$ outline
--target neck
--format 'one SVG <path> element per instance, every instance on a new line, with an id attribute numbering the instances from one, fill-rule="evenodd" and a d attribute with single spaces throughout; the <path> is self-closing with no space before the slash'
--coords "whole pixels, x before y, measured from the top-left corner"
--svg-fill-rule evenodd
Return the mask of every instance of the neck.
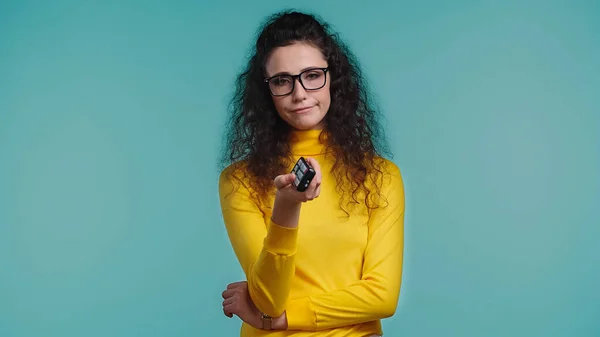
<path id="1" fill-rule="evenodd" d="M 311 130 L 296 130 L 292 131 L 291 138 L 291 149 L 293 155 L 304 156 L 314 156 L 325 153 L 326 149 L 326 135 L 323 130 L 317 129 L 313 129 Z"/>

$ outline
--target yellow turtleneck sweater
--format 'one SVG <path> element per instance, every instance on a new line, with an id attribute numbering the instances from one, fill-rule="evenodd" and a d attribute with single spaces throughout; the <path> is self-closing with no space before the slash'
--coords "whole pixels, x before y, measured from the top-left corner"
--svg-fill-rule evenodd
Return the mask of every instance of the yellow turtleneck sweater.
<path id="1" fill-rule="evenodd" d="M 263 204 L 252 198 L 247 180 L 239 184 L 227 174 L 231 166 L 222 172 L 219 184 L 221 206 L 225 225 L 235 253 L 246 275 L 251 298 L 260 311 L 275 317 L 286 311 L 289 329 L 285 331 L 267 331 L 254 328 L 247 324 L 242 325 L 241 336 L 367 336 L 382 333 L 380 319 L 393 315 L 396 309 L 401 285 L 403 249 L 404 190 L 400 171 L 394 163 L 385 159 L 385 175 L 381 189 L 385 200 L 378 209 L 368 212 L 364 202 L 353 209 L 349 217 L 339 208 L 340 197 L 335 187 L 335 178 L 330 172 L 332 165 L 331 156 L 326 156 L 324 145 L 319 142 L 319 130 L 294 132 L 291 150 L 296 159 L 301 156 L 315 158 L 320 164 L 323 176 L 319 198 L 302 204 L 298 227 L 292 229 L 279 226 L 271 221 L 272 198 Z"/>

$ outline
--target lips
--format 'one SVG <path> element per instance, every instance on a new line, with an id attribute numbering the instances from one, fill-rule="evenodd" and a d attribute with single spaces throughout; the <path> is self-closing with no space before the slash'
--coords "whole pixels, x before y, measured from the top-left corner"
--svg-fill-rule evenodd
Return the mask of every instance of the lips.
<path id="1" fill-rule="evenodd" d="M 301 108 L 292 110 L 293 113 L 299 113 L 297 114 L 304 113 L 305 113 L 311 110 L 313 108 L 311 107 L 303 107 L 305 108 Z"/>

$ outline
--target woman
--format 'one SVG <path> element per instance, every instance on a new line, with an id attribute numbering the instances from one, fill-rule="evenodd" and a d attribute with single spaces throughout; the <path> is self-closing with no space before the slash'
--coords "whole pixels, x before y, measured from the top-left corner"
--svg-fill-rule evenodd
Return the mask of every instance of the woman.
<path id="1" fill-rule="evenodd" d="M 380 320 L 395 314 L 401 285 L 403 244 L 404 193 L 399 167 L 382 156 L 381 139 L 375 113 L 369 102 L 360 72 L 346 47 L 313 16 L 296 12 L 285 12 L 273 16 L 265 24 L 256 42 L 256 47 L 246 70 L 239 76 L 228 135 L 224 169 L 219 182 L 221 208 L 226 228 L 235 253 L 248 281 L 231 283 L 223 293 L 223 313 L 231 318 L 235 313 L 243 322 L 241 336 L 374 336 L 383 334 Z M 291 170 L 299 157 L 304 157 L 316 171 L 316 175 L 305 192 L 298 192 L 293 184 L 295 177 Z"/>

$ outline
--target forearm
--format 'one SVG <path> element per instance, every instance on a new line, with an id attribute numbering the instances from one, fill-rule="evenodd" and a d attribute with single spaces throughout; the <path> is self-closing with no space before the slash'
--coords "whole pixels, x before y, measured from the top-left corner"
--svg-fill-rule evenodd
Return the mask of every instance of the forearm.
<path id="1" fill-rule="evenodd" d="M 286 308 L 285 321 L 278 324 L 289 330 L 300 330 L 317 331 L 346 326 L 354 325 L 386 318 L 393 315 L 397 307 L 400 285 L 399 280 L 387 284 L 372 280 L 363 280 L 346 288 L 324 294 L 290 300 Z"/>
<path id="2" fill-rule="evenodd" d="M 290 228 L 294 228 L 298 226 L 300 214 L 301 207 L 302 203 L 298 202 L 286 201 L 279 197 L 277 193 L 273 206 L 272 214 L 271 218 L 274 223 L 280 226 Z"/>
<path id="3" fill-rule="evenodd" d="M 281 315 L 285 309 L 291 284 L 295 271 L 295 256 L 296 250 L 297 228 L 286 228 L 269 221 L 267 235 L 264 240 L 264 245 L 258 258 L 247 273 L 248 285 L 249 293 L 255 305 L 261 312 L 274 317 Z"/>
<path id="4" fill-rule="evenodd" d="M 279 316 L 274 316 L 271 327 L 275 330 L 318 331 L 370 322 L 390 317 L 395 313 L 399 294 L 399 287 L 385 287 L 377 282 L 361 281 L 344 289 L 315 296 L 309 296 L 290 300 L 284 313 Z M 259 311 L 252 316 L 246 322 L 260 329 L 262 322 Z"/>
<path id="5" fill-rule="evenodd" d="M 268 315 L 275 317 L 281 315 L 285 308 L 291 284 L 295 271 L 295 264 L 296 242 L 301 203 L 295 202 L 288 202 L 276 196 L 273 207 L 272 215 L 268 224 L 267 233 L 263 243 L 263 248 L 259 257 L 249 273 L 248 278 L 250 296 L 259 310 Z"/>

